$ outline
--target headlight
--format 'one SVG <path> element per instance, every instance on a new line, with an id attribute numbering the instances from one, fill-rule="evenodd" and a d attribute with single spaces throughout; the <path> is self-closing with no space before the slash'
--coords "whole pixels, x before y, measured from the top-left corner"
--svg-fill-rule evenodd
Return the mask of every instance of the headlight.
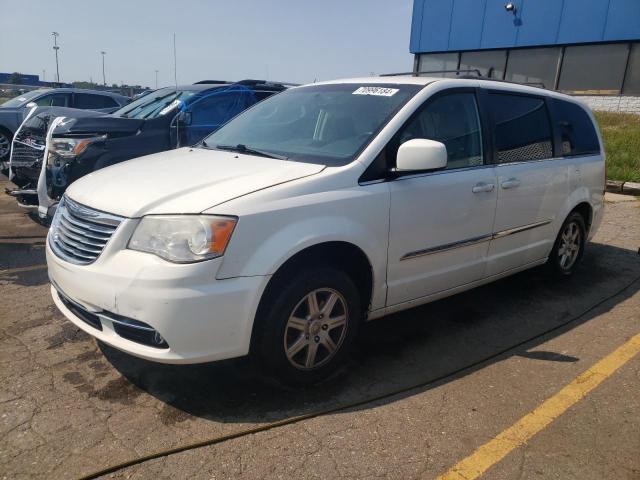
<path id="1" fill-rule="evenodd" d="M 190 263 L 214 258 L 223 255 L 237 222 L 237 218 L 207 215 L 187 215 L 159 216 L 152 215 L 143 218 L 135 230 L 128 244 L 129 249 L 151 253 L 169 261 L 179 263 Z"/>
<path id="2" fill-rule="evenodd" d="M 50 151 L 61 157 L 68 158 L 80 155 L 90 144 L 106 140 L 106 135 L 101 136 L 86 138 L 52 138 L 51 142 Z"/>

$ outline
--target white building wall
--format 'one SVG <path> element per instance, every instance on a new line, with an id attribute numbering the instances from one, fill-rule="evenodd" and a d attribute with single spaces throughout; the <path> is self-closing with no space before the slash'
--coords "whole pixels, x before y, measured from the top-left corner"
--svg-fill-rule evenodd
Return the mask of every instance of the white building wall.
<path id="1" fill-rule="evenodd" d="M 631 113 L 635 113 L 640 114 L 640 97 L 632 96 L 578 96 L 578 98 L 588 104 L 593 110 L 600 111 L 609 111 Z"/>

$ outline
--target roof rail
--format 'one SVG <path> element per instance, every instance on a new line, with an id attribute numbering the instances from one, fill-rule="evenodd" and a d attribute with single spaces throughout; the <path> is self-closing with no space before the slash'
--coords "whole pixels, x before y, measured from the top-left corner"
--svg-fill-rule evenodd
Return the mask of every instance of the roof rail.
<path id="1" fill-rule="evenodd" d="M 398 73 L 380 74 L 379 77 L 402 76 L 408 75 L 415 76 L 422 74 L 456 73 L 461 79 L 472 79 L 505 83 L 528 86 L 545 89 L 547 88 L 543 82 L 517 82 L 483 76 L 479 69 L 456 69 L 454 70 L 441 70 L 427 71 L 405 72 Z M 468 75 L 468 73 L 473 73 L 476 75 Z"/>
<path id="2" fill-rule="evenodd" d="M 452 69 L 450 70 L 442 70 L 420 71 L 408 72 L 390 73 L 382 74 L 378 75 L 381 77 L 400 76 L 404 76 L 408 75 L 415 76 L 423 74 L 434 74 L 451 73 L 455 73 L 459 75 L 462 73 L 475 73 L 479 77 L 483 77 L 479 69 Z"/>
<path id="3" fill-rule="evenodd" d="M 233 82 L 222 80 L 200 80 L 202 81 L 195 82 L 194 85 L 201 84 L 228 84 L 233 83 Z"/>
<path id="4" fill-rule="evenodd" d="M 245 85 L 263 85 L 286 86 L 298 86 L 301 84 L 297 84 L 288 82 L 284 82 L 268 80 L 246 79 L 235 82 L 236 84 Z"/>

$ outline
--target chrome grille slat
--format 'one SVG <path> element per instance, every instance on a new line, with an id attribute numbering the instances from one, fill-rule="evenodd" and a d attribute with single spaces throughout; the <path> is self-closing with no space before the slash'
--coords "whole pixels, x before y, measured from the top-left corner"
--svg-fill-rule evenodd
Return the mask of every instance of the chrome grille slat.
<path id="1" fill-rule="evenodd" d="M 81 242 L 74 240 L 65 233 L 59 230 L 59 234 L 64 238 L 64 243 L 70 246 L 89 254 L 94 254 L 99 255 L 101 252 L 103 247 L 99 248 L 95 248 L 89 247 L 85 245 Z"/>
<path id="2" fill-rule="evenodd" d="M 83 259 L 93 260 L 95 257 L 91 255 L 88 255 L 79 251 L 78 250 L 63 243 L 58 241 L 55 241 L 56 245 L 60 248 L 67 252 L 69 254 L 80 258 Z"/>
<path id="3" fill-rule="evenodd" d="M 79 227 L 90 231 L 99 233 L 107 235 L 111 235 L 116 228 L 109 227 L 103 227 L 93 224 L 86 223 L 79 220 L 77 217 L 73 218 L 65 211 L 62 214 L 65 219 L 71 223 Z"/>
<path id="4" fill-rule="evenodd" d="M 71 263 L 86 265 L 94 262 L 100 255 L 113 234 L 117 229 L 123 218 L 95 210 L 76 203 L 64 197 L 59 204 L 55 214 L 49 234 L 50 245 L 56 255 Z"/>
<path id="5" fill-rule="evenodd" d="M 66 221 L 62 218 L 60 222 L 60 226 L 69 232 L 79 235 L 87 239 L 92 239 L 96 245 L 100 244 L 103 247 L 109 237 L 101 236 L 97 234 L 86 231 L 73 226 L 73 225 Z"/>
<path id="6" fill-rule="evenodd" d="M 46 139 L 29 128 L 24 130 L 19 130 L 12 143 L 12 149 L 11 162 L 13 167 L 28 167 L 43 160 Z"/>

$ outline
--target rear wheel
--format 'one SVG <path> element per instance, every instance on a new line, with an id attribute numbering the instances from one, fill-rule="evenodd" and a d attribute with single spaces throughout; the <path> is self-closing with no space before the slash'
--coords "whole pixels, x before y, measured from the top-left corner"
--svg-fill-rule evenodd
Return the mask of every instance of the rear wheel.
<path id="1" fill-rule="evenodd" d="M 316 383 L 337 370 L 344 361 L 356 335 L 361 316 L 360 300 L 358 290 L 349 276 L 340 270 L 328 267 L 315 267 L 288 277 L 285 285 L 275 285 L 261 307 L 259 316 L 256 320 L 257 336 L 256 355 L 261 365 L 267 368 L 269 373 L 285 383 L 301 385 Z"/>
<path id="2" fill-rule="evenodd" d="M 549 265 L 554 273 L 561 276 L 567 276 L 572 274 L 582 258 L 586 241 L 586 231 L 584 218 L 577 212 L 572 212 L 567 218 L 561 228 L 553 248 L 549 257 Z"/>

